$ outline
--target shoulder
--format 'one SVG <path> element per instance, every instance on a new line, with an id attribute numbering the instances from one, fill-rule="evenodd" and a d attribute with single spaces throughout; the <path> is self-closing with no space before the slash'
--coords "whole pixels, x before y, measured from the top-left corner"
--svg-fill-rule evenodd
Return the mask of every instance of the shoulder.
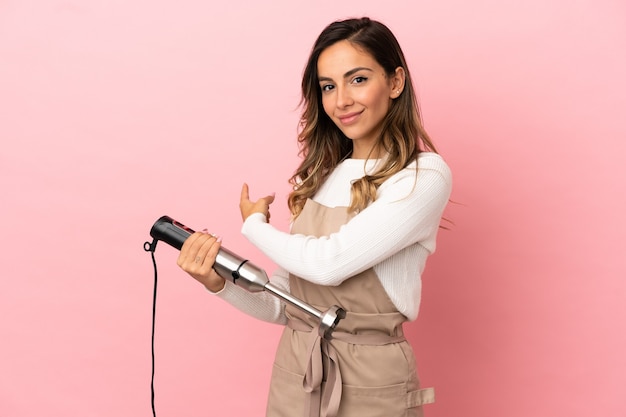
<path id="1" fill-rule="evenodd" d="M 423 152 L 418 155 L 418 160 L 411 163 L 401 171 L 389 178 L 388 183 L 406 182 L 407 180 L 420 182 L 425 181 L 441 181 L 449 185 L 452 183 L 452 174 L 448 165 L 445 161 L 439 154 L 431 152 Z"/>
<path id="2" fill-rule="evenodd" d="M 417 163 L 413 162 L 412 165 L 413 170 L 417 164 L 417 170 L 420 171 L 430 170 L 439 173 L 442 177 L 447 178 L 451 178 L 451 171 L 449 167 L 443 158 L 439 154 L 431 152 L 423 152 L 419 154 Z"/>
<path id="3" fill-rule="evenodd" d="M 418 160 L 413 162 L 402 170 L 386 180 L 378 189 L 377 198 L 386 201 L 392 202 L 403 201 L 407 204 L 421 204 L 426 200 L 433 201 L 447 201 L 452 191 L 452 177 L 451 172 L 447 164 L 439 154 L 425 152 L 419 155 Z"/>

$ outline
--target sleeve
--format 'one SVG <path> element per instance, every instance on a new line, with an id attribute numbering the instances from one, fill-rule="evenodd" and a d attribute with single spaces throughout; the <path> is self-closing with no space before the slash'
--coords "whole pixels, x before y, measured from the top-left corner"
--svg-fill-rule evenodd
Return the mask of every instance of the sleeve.
<path id="1" fill-rule="evenodd" d="M 322 285 L 338 285 L 346 279 L 373 266 L 406 247 L 419 241 L 431 253 L 434 249 L 436 235 L 443 211 L 451 193 L 451 172 L 441 157 L 427 159 L 423 165 L 421 159 L 419 171 L 406 169 L 386 181 L 379 189 L 377 200 L 355 216 L 337 232 L 325 237 L 317 237 L 282 232 L 267 223 L 263 214 L 255 213 L 247 218 L 242 228 L 242 233 L 269 258 L 284 269 L 309 281 Z"/>
<path id="2" fill-rule="evenodd" d="M 278 297 L 266 292 L 261 292 L 253 293 L 242 288 L 227 280 L 226 280 L 224 288 L 217 293 L 209 292 L 222 299 L 244 313 L 263 321 L 279 324 L 287 324 L 287 319 L 284 311 L 285 305 Z M 284 291 L 289 292 L 289 273 L 283 269 L 279 268 L 272 274 L 271 282 Z"/>

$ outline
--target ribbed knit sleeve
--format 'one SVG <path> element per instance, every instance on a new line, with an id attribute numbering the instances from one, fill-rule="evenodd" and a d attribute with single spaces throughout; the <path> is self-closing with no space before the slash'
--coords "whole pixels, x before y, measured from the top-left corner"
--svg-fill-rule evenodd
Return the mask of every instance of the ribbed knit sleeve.
<path id="1" fill-rule="evenodd" d="M 444 161 L 437 154 L 429 154 L 419 158 L 419 169 L 411 166 L 392 177 L 380 186 L 377 199 L 354 217 L 336 233 L 320 238 L 298 234 L 293 235 L 276 229 L 265 221 L 265 217 L 258 213 L 248 217 L 242 228 L 242 233 L 269 258 L 286 270 L 306 280 L 322 285 L 337 285 L 348 278 L 378 264 L 412 244 L 420 244 L 431 254 L 435 248 L 435 240 L 441 217 L 451 191 L 451 173 Z"/>
<path id="2" fill-rule="evenodd" d="M 279 324 L 286 324 L 287 320 L 284 311 L 285 306 L 280 299 L 266 292 L 261 292 L 253 293 L 235 285 L 231 281 L 226 281 L 223 289 L 216 293 L 209 292 L 224 300 L 246 314 L 267 322 Z M 271 278 L 272 284 L 289 293 L 289 277 L 287 272 L 279 268 L 273 274 Z"/>

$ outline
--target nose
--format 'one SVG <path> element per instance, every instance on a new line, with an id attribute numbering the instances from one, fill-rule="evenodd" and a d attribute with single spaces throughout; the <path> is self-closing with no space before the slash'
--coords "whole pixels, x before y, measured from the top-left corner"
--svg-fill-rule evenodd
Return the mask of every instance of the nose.
<path id="1" fill-rule="evenodd" d="M 338 87 L 337 90 L 336 102 L 336 106 L 339 108 L 343 108 L 347 107 L 352 104 L 353 104 L 353 102 L 349 89 L 344 87 Z"/>

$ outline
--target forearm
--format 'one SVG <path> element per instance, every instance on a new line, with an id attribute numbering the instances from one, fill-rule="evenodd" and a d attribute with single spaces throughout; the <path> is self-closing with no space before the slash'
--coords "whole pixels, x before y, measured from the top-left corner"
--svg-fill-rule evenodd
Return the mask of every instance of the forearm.
<path id="1" fill-rule="evenodd" d="M 242 228 L 242 233 L 267 256 L 283 268 L 309 281 L 324 285 L 337 285 L 347 278 L 377 264 L 411 244 L 418 242 L 428 249 L 434 248 L 434 241 L 443 209 L 449 196 L 449 180 L 437 172 L 426 172 L 419 178 L 420 182 L 415 184 L 414 177 L 402 179 L 399 183 L 390 185 L 381 195 L 379 199 L 357 215 L 337 232 L 328 236 L 318 237 L 284 233 L 265 222 L 262 215 L 256 214 L 246 219 Z"/>
<path id="2" fill-rule="evenodd" d="M 225 281 L 224 287 L 218 292 L 209 292 L 222 299 L 244 313 L 263 321 L 279 324 L 286 324 L 286 317 L 284 313 L 284 305 L 280 299 L 266 292 L 250 292 L 236 285 L 229 281 Z M 288 283 L 283 276 L 273 275 L 272 280 L 273 284 L 288 292 Z"/>

